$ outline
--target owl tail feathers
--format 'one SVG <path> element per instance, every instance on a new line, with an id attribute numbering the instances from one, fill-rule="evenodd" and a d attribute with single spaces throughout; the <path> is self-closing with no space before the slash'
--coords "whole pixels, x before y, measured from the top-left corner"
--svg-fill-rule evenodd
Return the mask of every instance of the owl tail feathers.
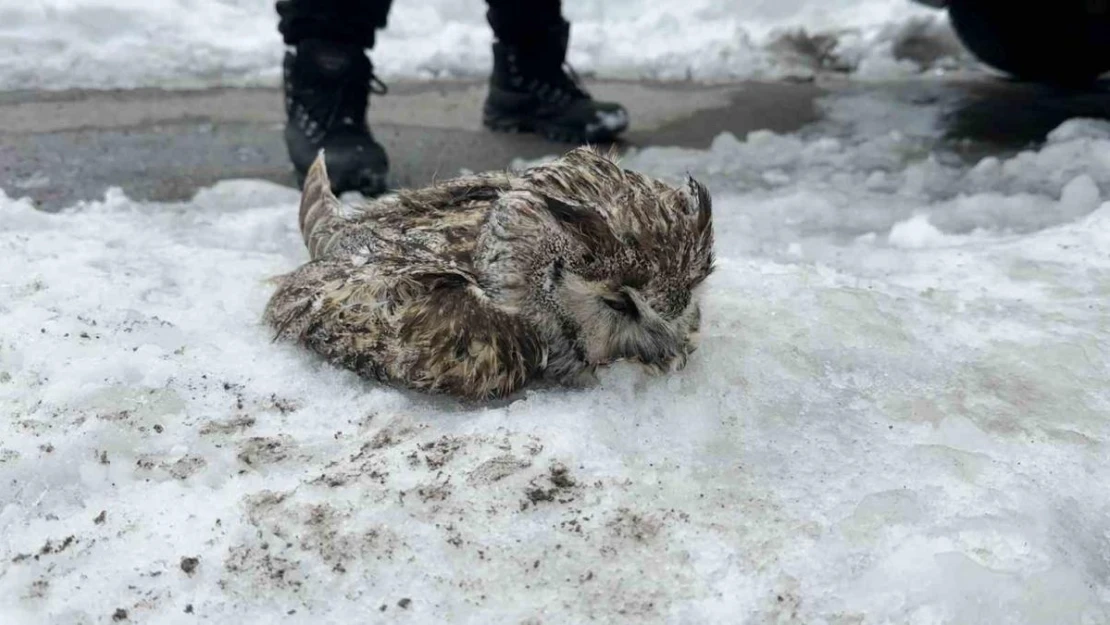
<path id="1" fill-rule="evenodd" d="M 299 223 L 303 238 L 312 258 L 316 258 L 324 252 L 326 227 L 329 222 L 339 217 L 341 210 L 341 203 L 333 192 L 327 170 L 324 150 L 321 149 L 307 173 L 304 181 L 299 211 Z"/>

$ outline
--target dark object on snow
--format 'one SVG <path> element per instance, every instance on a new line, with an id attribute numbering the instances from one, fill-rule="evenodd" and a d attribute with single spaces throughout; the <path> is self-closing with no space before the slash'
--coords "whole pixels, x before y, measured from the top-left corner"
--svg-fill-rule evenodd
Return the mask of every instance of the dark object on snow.
<path id="1" fill-rule="evenodd" d="M 953 29 L 967 49 L 984 63 L 1021 80 L 1075 86 L 1088 85 L 1110 69 L 1110 0 L 1068 0 L 1016 2 L 1011 0 L 916 0 L 923 4 L 947 8 Z"/>
<path id="2" fill-rule="evenodd" d="M 180 567 L 182 571 L 191 576 L 196 570 L 199 565 L 199 557 L 182 557 L 180 561 Z"/>
<path id="3" fill-rule="evenodd" d="M 286 55 L 284 76 L 288 122 L 284 136 L 301 187 L 306 173 L 321 147 L 325 152 L 334 194 L 354 190 L 373 197 L 385 191 L 389 166 L 384 149 L 376 142 L 365 120 L 370 92 L 385 94 L 385 85 L 375 77 L 365 51 L 375 45 L 375 30 L 386 26 L 391 0 L 281 0 L 275 5 L 280 16 L 279 29 L 286 44 L 297 49 Z M 565 63 L 570 25 L 561 17 L 561 0 L 488 0 L 487 18 L 497 41 L 493 44 L 494 65 L 483 113 L 483 125 L 497 131 L 534 132 L 551 140 L 579 143 L 610 142 L 628 127 L 628 113 L 620 104 L 594 101 Z"/>

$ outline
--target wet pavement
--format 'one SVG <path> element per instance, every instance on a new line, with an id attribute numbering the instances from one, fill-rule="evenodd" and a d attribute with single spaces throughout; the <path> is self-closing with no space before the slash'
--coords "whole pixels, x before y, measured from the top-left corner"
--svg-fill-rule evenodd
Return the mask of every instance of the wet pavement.
<path id="1" fill-rule="evenodd" d="M 291 186 L 295 183 L 281 137 L 283 115 L 280 91 L 272 89 L 221 89 L 200 91 L 40 92 L 0 93 L 0 187 L 10 196 L 29 196 L 44 209 L 58 209 L 80 200 L 101 198 L 108 187 L 120 187 L 132 198 L 158 200 L 188 199 L 200 188 L 228 178 L 259 178 Z M 705 148 L 723 130 L 742 137 L 753 130 L 833 132 L 837 115 L 873 120 L 873 127 L 854 132 L 912 131 L 918 120 L 929 121 L 917 130 L 936 139 L 940 148 L 971 157 L 1014 151 L 1037 143 L 1064 120 L 1075 117 L 1110 119 L 1110 92 L 1104 84 L 1092 90 L 1070 91 L 982 76 L 880 83 L 830 80 L 813 83 L 745 83 L 713 86 L 681 83 L 604 82 L 589 85 L 596 97 L 621 101 L 630 109 L 633 127 L 622 147 L 671 146 Z M 390 96 L 373 98 L 369 119 L 374 132 L 389 152 L 395 185 L 411 186 L 458 174 L 461 169 L 477 171 L 508 167 L 516 158 L 536 158 L 561 152 L 569 146 L 549 143 L 532 136 L 488 133 L 478 124 L 484 87 L 481 82 L 391 84 Z"/>

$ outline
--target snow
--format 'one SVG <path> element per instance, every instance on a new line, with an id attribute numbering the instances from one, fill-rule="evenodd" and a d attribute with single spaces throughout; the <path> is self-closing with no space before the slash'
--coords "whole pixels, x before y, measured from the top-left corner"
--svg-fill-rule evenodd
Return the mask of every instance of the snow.
<path id="1" fill-rule="evenodd" d="M 805 77 L 819 70 L 850 71 L 862 78 L 885 78 L 968 64 L 942 13 L 906 0 L 754 0 L 564 0 L 564 12 L 573 25 L 570 61 L 581 73 L 610 78 L 715 79 Z M 272 0 L 10 0 L 0 3 L 0 90 L 81 88 L 188 87 L 219 85 L 278 85 L 283 50 Z M 491 37 L 482 0 L 397 0 L 372 56 L 377 72 L 387 79 L 484 76 L 489 70 Z"/>
<path id="2" fill-rule="evenodd" d="M 117 191 L 57 214 L 36 211 L 27 200 L 0 195 L 0 623 L 198 622 L 707 623 L 907 624 L 1093 624 L 1110 622 L 1110 392 L 1110 316 L 1110 123 L 1076 119 L 1063 124 L 1037 149 L 966 162 L 936 143 L 937 119 L 858 95 L 826 102 L 825 120 L 796 134 L 719 135 L 709 150 L 651 148 L 628 155 L 626 166 L 675 180 L 689 171 L 713 190 L 720 261 L 705 290 L 703 345 L 684 372 L 656 378 L 624 365 L 605 370 L 597 390 L 538 390 L 490 407 L 463 405 L 368 384 L 289 345 L 273 343 L 259 316 L 272 287 L 265 280 L 304 261 L 292 190 L 256 181 L 224 181 L 184 203 L 137 203 Z"/>

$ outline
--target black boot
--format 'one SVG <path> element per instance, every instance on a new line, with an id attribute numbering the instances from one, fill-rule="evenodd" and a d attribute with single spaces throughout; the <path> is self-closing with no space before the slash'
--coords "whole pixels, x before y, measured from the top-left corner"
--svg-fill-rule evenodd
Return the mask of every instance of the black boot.
<path id="1" fill-rule="evenodd" d="M 385 93 L 385 86 L 372 74 L 372 67 L 362 47 L 335 43 L 317 39 L 301 41 L 294 51 L 285 55 L 284 70 L 285 103 L 288 120 L 285 131 L 285 138 L 290 157 L 298 176 L 298 184 L 302 184 L 305 174 L 321 148 L 325 149 L 326 162 L 334 193 L 339 194 L 349 191 L 358 191 L 369 197 L 380 194 L 386 189 L 388 161 L 385 151 L 374 139 L 366 123 L 366 114 L 371 86 L 379 86 L 374 93 Z"/>
<path id="2" fill-rule="evenodd" d="M 627 128 L 629 118 L 626 110 L 620 104 L 596 101 L 582 88 L 569 66 L 564 66 L 569 36 L 569 23 L 560 19 L 555 27 L 520 39 L 517 44 L 498 39 L 493 45 L 494 67 L 483 112 L 483 124 L 492 131 L 535 132 L 551 140 L 576 143 L 593 143 L 610 141 Z"/>

